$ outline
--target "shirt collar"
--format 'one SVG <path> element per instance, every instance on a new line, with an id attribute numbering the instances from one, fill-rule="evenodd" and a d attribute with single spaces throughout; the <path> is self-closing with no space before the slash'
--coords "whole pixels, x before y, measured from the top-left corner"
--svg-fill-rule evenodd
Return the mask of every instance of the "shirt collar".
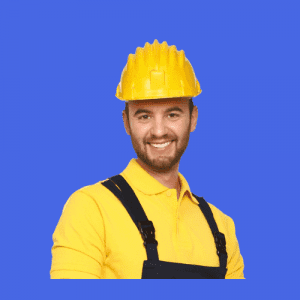
<path id="1" fill-rule="evenodd" d="M 126 180 L 129 184 L 141 192 L 148 195 L 158 194 L 170 189 L 162 184 L 152 176 L 138 164 L 136 160 L 137 159 L 133 158 L 122 173 L 120 173 Z M 182 174 L 178 172 L 179 177 L 181 182 L 181 195 L 184 195 L 186 193 L 191 200 L 198 205 L 198 201 L 192 196 L 189 186 L 186 180 Z"/>

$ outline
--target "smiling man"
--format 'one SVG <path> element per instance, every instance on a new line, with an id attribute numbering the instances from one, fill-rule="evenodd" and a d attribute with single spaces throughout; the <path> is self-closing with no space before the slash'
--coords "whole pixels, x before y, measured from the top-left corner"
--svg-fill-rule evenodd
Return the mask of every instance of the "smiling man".
<path id="1" fill-rule="evenodd" d="M 176 189 L 178 200 L 180 193 L 180 181 L 178 176 L 179 162 L 188 145 L 190 133 L 195 130 L 198 116 L 197 106 L 193 106 L 192 98 L 172 98 L 168 99 L 133 101 L 129 104 L 130 108 L 128 110 L 128 103 L 123 114 L 123 120 L 127 134 L 131 136 L 132 145 L 138 157 L 136 161 L 141 167 L 157 180 L 170 189 Z"/>
<path id="2" fill-rule="evenodd" d="M 92 185 L 84 187 L 74 192 L 68 200 L 53 235 L 52 262 L 50 273 L 51 278 L 122 279 L 227 279 L 244 278 L 244 265 L 236 235 L 233 220 L 203 198 L 192 193 L 185 178 L 179 171 L 179 162 L 188 145 L 190 134 L 197 126 L 198 110 L 192 99 L 201 93 L 200 85 L 189 62 L 182 50 L 178 52 L 175 46 L 168 46 L 166 42 L 159 44 L 156 39 L 153 44 L 146 43 L 144 48 L 137 47 L 135 54 L 130 54 L 116 92 L 116 97 L 125 102 L 123 120 L 126 132 L 130 136 L 137 158 L 132 158 L 123 172 Z M 195 172 L 191 165 L 191 172 Z"/>

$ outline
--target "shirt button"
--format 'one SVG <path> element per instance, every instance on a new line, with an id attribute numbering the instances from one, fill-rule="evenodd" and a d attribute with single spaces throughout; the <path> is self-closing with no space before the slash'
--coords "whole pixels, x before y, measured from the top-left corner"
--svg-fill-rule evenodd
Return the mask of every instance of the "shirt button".
<path id="1" fill-rule="evenodd" d="M 166 194 L 169 198 L 172 194 L 172 193 L 169 189 Z"/>

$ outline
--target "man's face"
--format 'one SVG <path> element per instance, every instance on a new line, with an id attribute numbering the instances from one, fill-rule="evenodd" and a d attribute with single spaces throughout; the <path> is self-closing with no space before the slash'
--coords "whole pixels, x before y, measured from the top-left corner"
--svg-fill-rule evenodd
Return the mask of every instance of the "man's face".
<path id="1" fill-rule="evenodd" d="M 173 98 L 169 99 L 146 100 L 138 101 L 131 101 L 128 103 L 129 107 L 129 125 L 125 111 L 123 111 L 123 119 L 126 131 L 131 137 L 133 147 L 137 155 L 138 159 L 147 168 L 160 173 L 168 172 L 178 167 L 180 159 L 188 145 L 190 132 L 194 131 L 196 126 L 198 114 L 197 107 L 194 107 L 191 119 L 189 109 L 189 98 Z M 150 144 L 162 144 L 168 142 L 172 142 L 164 148 L 156 148 Z"/>

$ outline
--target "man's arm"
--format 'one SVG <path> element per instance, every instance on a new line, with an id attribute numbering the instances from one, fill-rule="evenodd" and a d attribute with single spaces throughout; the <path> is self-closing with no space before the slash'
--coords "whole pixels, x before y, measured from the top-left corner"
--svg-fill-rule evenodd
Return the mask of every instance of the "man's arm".
<path id="1" fill-rule="evenodd" d="M 233 222 L 232 218 L 228 217 L 227 222 L 228 227 L 228 231 L 230 234 L 229 239 L 226 238 L 226 244 L 228 243 L 228 246 L 226 245 L 226 248 L 231 251 L 228 254 L 227 268 L 227 272 L 225 278 L 226 279 L 245 279 L 243 273 L 244 269 L 244 265 L 243 258 L 241 255 L 238 242 L 236 235 L 234 222 Z"/>
<path id="2" fill-rule="evenodd" d="M 50 273 L 50 279 L 101 279 L 102 268 L 105 257 L 105 241 L 104 226 L 101 212 L 94 199 L 79 190 L 72 194 L 65 205 L 61 217 L 53 234 L 52 263 Z"/>

